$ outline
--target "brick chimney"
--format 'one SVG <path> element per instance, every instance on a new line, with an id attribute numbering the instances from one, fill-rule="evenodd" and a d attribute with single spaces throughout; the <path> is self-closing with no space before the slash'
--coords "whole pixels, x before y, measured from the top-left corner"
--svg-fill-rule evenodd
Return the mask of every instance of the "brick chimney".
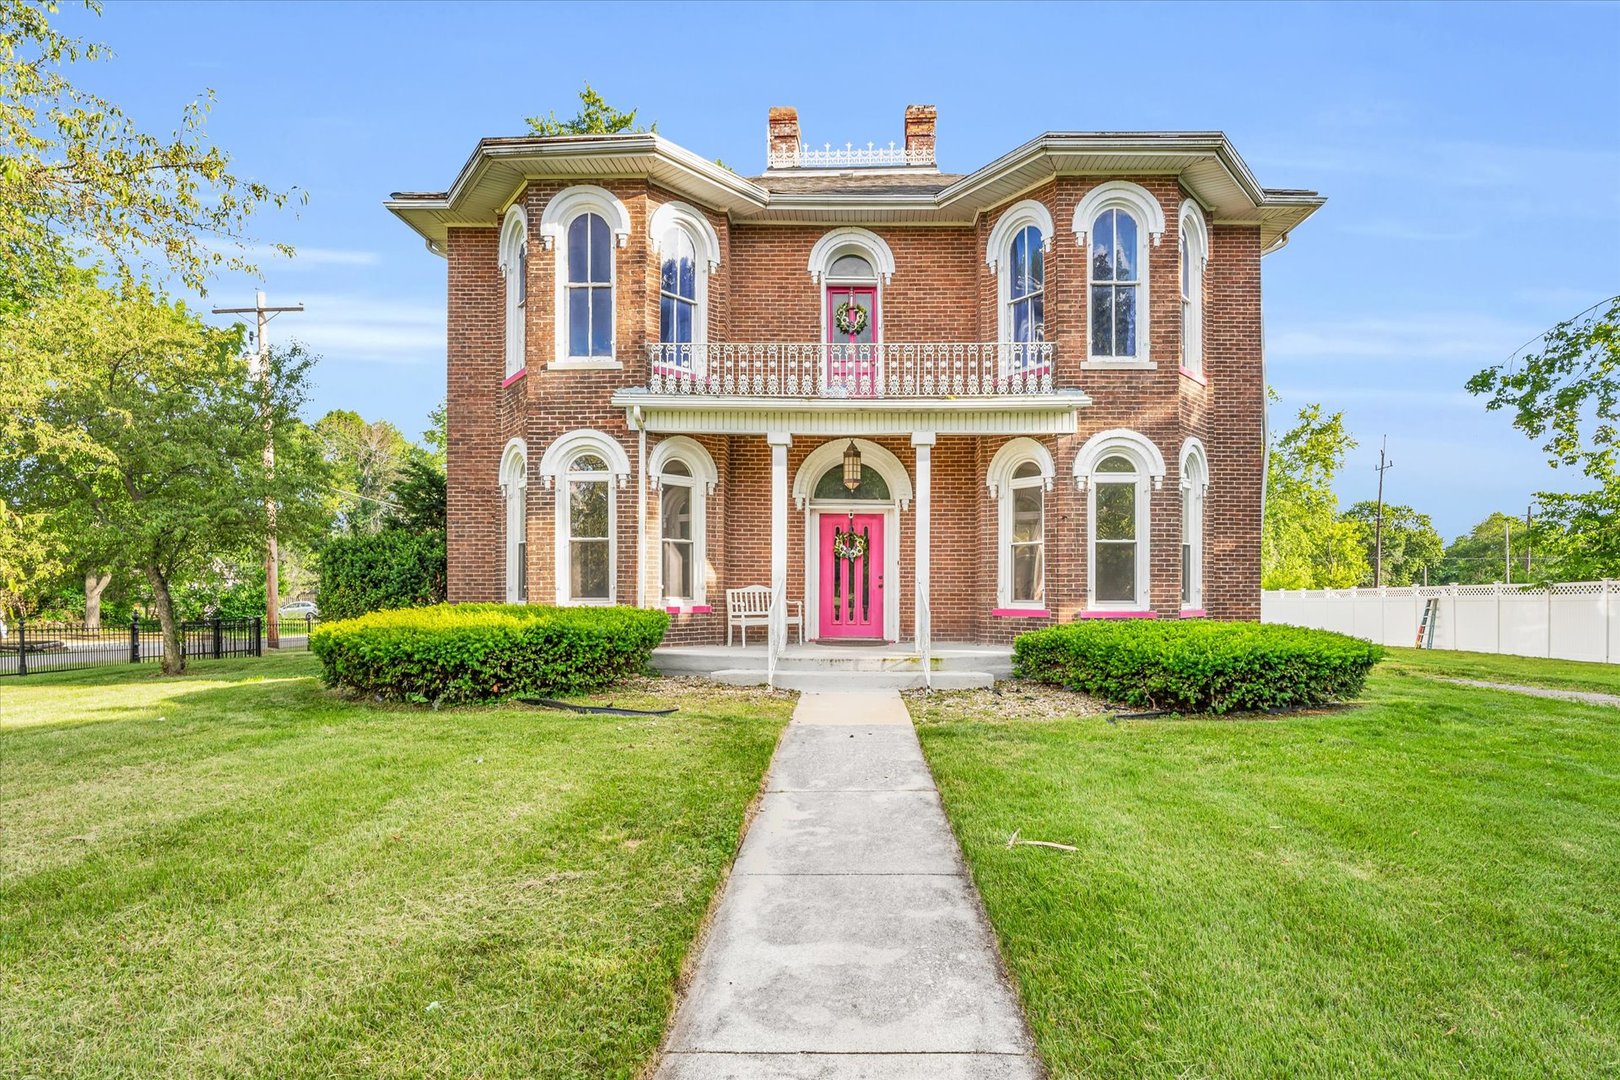
<path id="1" fill-rule="evenodd" d="M 792 107 L 770 107 L 768 114 L 768 167 L 774 168 L 791 167 L 797 164 L 801 139 L 799 122 L 796 109 Z"/>
<path id="2" fill-rule="evenodd" d="M 904 124 L 906 157 L 908 165 L 935 165 L 935 130 L 937 118 L 937 107 L 932 105 L 907 105 Z"/>

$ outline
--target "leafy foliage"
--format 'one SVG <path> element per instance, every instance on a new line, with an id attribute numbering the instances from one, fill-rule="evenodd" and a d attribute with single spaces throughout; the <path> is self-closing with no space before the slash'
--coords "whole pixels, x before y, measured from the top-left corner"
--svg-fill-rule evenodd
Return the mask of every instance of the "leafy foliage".
<path id="1" fill-rule="evenodd" d="M 390 492 L 401 475 L 409 456 L 411 445 L 392 423 L 385 421 L 366 421 L 358 413 L 347 410 L 333 410 L 319 419 L 313 427 L 330 470 L 332 484 L 327 502 L 334 528 L 341 532 L 375 532 L 383 525 L 391 506 Z"/>
<path id="2" fill-rule="evenodd" d="M 1321 406 L 1313 404 L 1299 411 L 1297 425 L 1277 438 L 1269 449 L 1265 511 L 1262 527 L 1262 584 L 1265 589 L 1336 588 L 1358 585 L 1370 570 L 1356 523 L 1340 518 L 1332 481 L 1342 468 L 1346 451 L 1356 445 L 1345 429 L 1342 412 L 1323 417 Z"/>
<path id="3" fill-rule="evenodd" d="M 1381 646 L 1328 631 L 1276 625 L 1170 620 L 1085 620 L 1021 635 L 1014 642 L 1014 673 L 1022 678 L 1057 685 L 1135 706 L 1186 712 L 1225 712 L 1316 705 L 1359 695 L 1369 670 L 1384 656 Z"/>
<path id="4" fill-rule="evenodd" d="M 316 447 L 296 415 L 305 400 L 312 358 L 297 349 L 271 351 L 265 382 L 249 377 L 239 331 L 208 327 L 182 304 L 167 302 L 141 284 L 106 290 L 82 274 L 26 312 L 0 318 L 0 468 L 14 511 L 35 516 L 41 528 L 78 561 L 139 572 L 146 580 L 166 636 L 177 634 L 172 584 L 199 576 L 218 558 L 255 552 L 266 532 L 266 499 L 279 506 L 278 529 L 293 541 L 321 529 L 318 493 L 325 476 Z M 267 472 L 262 459 L 268 427 L 274 441 L 276 468 Z M 176 670 L 185 664 L 174 636 L 164 666 Z"/>
<path id="5" fill-rule="evenodd" d="M 1386 503 L 1383 508 L 1382 537 L 1383 585 L 1404 586 L 1422 582 L 1425 567 L 1436 569 L 1444 553 L 1444 542 L 1429 516 L 1409 506 Z M 1377 523 L 1377 504 L 1372 501 L 1360 501 L 1344 512 L 1342 518 L 1357 525 L 1369 569 L 1375 564 L 1378 535 Z M 1359 584 L 1373 585 L 1373 575 L 1370 571 Z"/>
<path id="6" fill-rule="evenodd" d="M 569 692 L 595 690 L 642 671 L 667 629 L 670 617 L 664 612 L 626 607 L 560 607 L 463 603 L 405 611 L 385 611 L 317 627 L 309 645 L 321 662 L 327 684 L 388 699 L 447 704 L 494 699 L 520 692 Z"/>
<path id="7" fill-rule="evenodd" d="M 389 527 L 376 532 L 334 536 L 326 541 L 318 550 L 319 580 L 315 601 L 324 619 L 346 619 L 385 609 L 419 607 L 439 603 L 445 599 L 446 551 L 443 533 L 420 533 Z"/>
<path id="8" fill-rule="evenodd" d="M 443 538 L 447 529 L 447 482 L 444 467 L 427 452 L 416 449 L 408 459 L 390 494 L 391 504 L 385 523 L 389 527 L 417 533 L 433 533 Z"/>
<path id="9" fill-rule="evenodd" d="M 543 117 L 535 116 L 526 120 L 533 134 L 541 136 L 586 135 L 656 132 L 656 123 L 640 127 L 636 122 L 638 110 L 619 111 L 610 106 L 587 82 L 580 92 L 580 111 L 569 120 L 559 120 L 554 111 Z"/>
<path id="10" fill-rule="evenodd" d="M 226 255 L 205 242 L 209 236 L 236 242 L 240 251 L 251 216 L 263 206 L 285 207 L 290 195 L 231 173 L 229 155 L 207 143 L 203 126 L 214 101 L 211 91 L 186 107 L 174 132 L 159 136 L 144 131 L 114 103 L 74 85 L 63 69 L 108 57 L 105 46 L 63 34 L 50 24 L 57 7 L 51 0 L 0 0 L 0 282 L 28 281 L 69 249 L 87 245 L 112 258 L 122 285 L 131 286 L 140 269 L 161 261 L 189 287 L 203 291 L 208 277 L 219 268 L 252 270 L 242 255 Z M 85 5 L 98 14 L 101 6 L 92 0 Z M 292 248 L 276 245 L 286 255 Z"/>
<path id="11" fill-rule="evenodd" d="M 1596 487 L 1591 491 L 1573 494 L 1537 492 L 1543 511 L 1537 538 L 1569 559 L 1563 572 L 1580 578 L 1620 574 L 1620 402 L 1620 299 L 1619 295 L 1595 306 L 1591 313 L 1559 323 L 1543 336 L 1540 351 L 1482 370 L 1465 384 L 1472 394 L 1486 395 L 1487 410 L 1512 409 L 1514 426 L 1540 443 L 1552 466 L 1578 468 Z"/>

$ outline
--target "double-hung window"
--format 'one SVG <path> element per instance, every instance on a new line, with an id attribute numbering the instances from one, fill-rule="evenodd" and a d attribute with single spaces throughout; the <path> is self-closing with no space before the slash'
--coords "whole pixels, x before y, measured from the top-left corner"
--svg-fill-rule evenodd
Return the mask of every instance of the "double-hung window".
<path id="1" fill-rule="evenodd" d="M 613 236 L 606 221 L 598 213 L 586 212 L 574 217 L 567 227 L 566 258 L 567 263 L 566 306 L 568 355 L 570 359 L 612 359 L 614 354 Z"/>
<path id="2" fill-rule="evenodd" d="M 1029 347 L 1045 341 L 1044 272 L 1044 239 L 1037 226 L 1029 225 L 1019 230 L 1013 238 L 1008 260 L 1009 270 L 1007 323 L 1014 346 L 1013 360 L 1015 369 L 1024 369 L 1039 362 L 1040 350 Z"/>
<path id="3" fill-rule="evenodd" d="M 1044 606 L 1044 479 L 1039 466 L 1034 461 L 1025 461 L 1014 470 L 1006 490 L 1009 579 L 1005 606 L 1038 608 Z"/>
<path id="4" fill-rule="evenodd" d="M 581 453 L 573 459 L 566 474 L 566 500 L 568 599 L 574 602 L 606 602 L 611 600 L 613 567 L 613 501 L 611 477 L 607 462 L 593 453 Z"/>
<path id="5" fill-rule="evenodd" d="M 1090 515 L 1092 591 L 1093 606 L 1101 608 L 1146 608 L 1147 501 L 1144 478 L 1137 464 L 1122 454 L 1112 454 L 1098 463 L 1092 475 Z"/>
<path id="6" fill-rule="evenodd" d="M 1091 355 L 1098 358 L 1131 359 L 1138 355 L 1138 292 L 1140 285 L 1138 262 L 1139 226 L 1132 214 L 1120 207 L 1102 210 L 1091 226 L 1091 260 L 1090 321 Z"/>
<path id="7" fill-rule="evenodd" d="M 701 488 L 695 484 L 690 467 L 680 460 L 670 460 L 665 464 L 660 481 L 660 523 L 663 591 L 666 603 L 676 604 L 693 601 L 697 593 L 697 576 L 701 572 L 697 564 L 695 519 Z"/>
<path id="8" fill-rule="evenodd" d="M 659 340 L 661 361 L 666 367 L 689 372 L 694 368 L 692 346 L 697 339 L 699 312 L 697 285 L 697 253 L 691 236 L 681 227 L 670 227 L 664 235 L 661 244 Z"/>

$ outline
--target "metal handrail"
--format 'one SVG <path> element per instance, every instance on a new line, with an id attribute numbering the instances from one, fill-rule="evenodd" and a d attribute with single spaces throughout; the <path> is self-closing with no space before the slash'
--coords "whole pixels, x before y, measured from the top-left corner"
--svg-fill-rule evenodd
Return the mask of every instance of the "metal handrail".
<path id="1" fill-rule="evenodd" d="M 919 618 L 917 627 L 918 649 L 924 677 L 925 689 L 931 689 L 932 671 L 931 661 L 932 655 L 932 628 L 931 605 L 927 595 L 925 591 L 917 596 Z"/>
<path id="2" fill-rule="evenodd" d="M 767 630 L 767 687 L 774 689 L 777 661 L 785 628 L 785 587 L 773 588 L 771 600 L 768 611 Z"/>
<path id="3" fill-rule="evenodd" d="M 647 344 L 650 394 L 738 397 L 865 398 L 970 397 L 1044 395 L 1053 393 L 1053 342 L 945 342 L 845 344 L 816 342 L 768 342 L 758 343 Z"/>

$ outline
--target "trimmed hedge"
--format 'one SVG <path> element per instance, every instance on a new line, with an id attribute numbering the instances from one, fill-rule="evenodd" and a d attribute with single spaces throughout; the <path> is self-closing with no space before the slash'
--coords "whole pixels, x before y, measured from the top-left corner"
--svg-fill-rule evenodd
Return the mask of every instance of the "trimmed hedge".
<path id="1" fill-rule="evenodd" d="M 1329 631 L 1253 623 L 1192 620 L 1084 620 L 1021 635 L 1014 642 L 1014 673 L 1023 678 L 1060 686 L 1134 706 L 1171 711 L 1220 713 L 1318 705 L 1359 695 L 1370 668 L 1384 656 L 1381 646 Z"/>
<path id="2" fill-rule="evenodd" d="M 445 601 L 446 550 L 444 533 L 417 533 L 398 528 L 385 528 L 377 532 L 332 537 L 319 549 L 316 603 L 322 619 L 351 619 L 372 611 L 430 605 Z"/>
<path id="3" fill-rule="evenodd" d="M 598 689 L 642 670 L 670 624 L 665 612 L 625 607 L 563 607 L 487 604 L 463 604 L 374 612 L 351 619 L 317 625 L 309 646 L 321 661 L 326 684 L 392 700 L 451 704 L 495 699 L 521 692 L 563 693 Z"/>

